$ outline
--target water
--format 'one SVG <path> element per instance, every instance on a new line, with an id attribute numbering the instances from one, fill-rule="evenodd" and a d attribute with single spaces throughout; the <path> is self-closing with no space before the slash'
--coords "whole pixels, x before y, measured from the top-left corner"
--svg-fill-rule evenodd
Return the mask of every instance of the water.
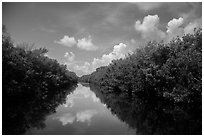
<path id="1" fill-rule="evenodd" d="M 25 133 L 28 134 L 41 134 L 39 135 L 48 134 L 65 134 L 63 135 L 70 134 L 125 134 L 136 134 L 135 129 L 131 129 L 126 123 L 121 121 L 116 115 L 112 114 L 110 110 L 107 108 L 106 104 L 102 103 L 100 99 L 97 97 L 93 91 L 91 91 L 89 86 L 83 86 L 82 84 L 78 84 L 78 86 L 72 93 L 67 95 L 66 100 L 66 102 L 60 105 L 56 108 L 56 113 L 49 115 L 45 118 L 45 127 L 40 129 L 35 128 L 31 128 Z"/>
<path id="2" fill-rule="evenodd" d="M 202 134 L 202 117 L 201 108 L 197 107 L 197 108 L 189 106 L 177 105 L 171 102 L 163 100 L 160 98 L 150 98 L 148 99 L 140 97 L 136 95 L 115 92 L 95 85 L 83 84 L 80 84 L 60 89 L 54 89 L 45 95 L 31 94 L 28 91 L 27 94 L 16 94 L 16 95 L 3 98 L 3 107 L 2 116 L 3 134 L 52 135 L 84 135 L 88 134 L 101 135 L 103 134 L 108 135 L 115 134 L 113 135 L 144 134 L 172 134 L 185 134 L 189 135 L 198 134 Z M 40 93 L 44 93 L 41 90 Z"/>

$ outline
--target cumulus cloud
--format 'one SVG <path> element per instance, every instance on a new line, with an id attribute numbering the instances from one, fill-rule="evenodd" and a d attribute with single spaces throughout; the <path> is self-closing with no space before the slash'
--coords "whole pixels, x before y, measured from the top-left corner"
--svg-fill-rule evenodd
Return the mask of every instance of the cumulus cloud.
<path id="1" fill-rule="evenodd" d="M 63 38 L 58 41 L 54 41 L 55 43 L 69 47 L 71 47 L 76 44 L 76 41 L 74 37 L 70 37 L 66 35 L 63 37 Z"/>
<path id="2" fill-rule="evenodd" d="M 123 43 L 119 43 L 121 44 L 116 45 L 113 47 L 113 51 L 107 54 L 102 55 L 102 57 L 100 58 L 94 58 L 92 62 L 91 63 L 85 62 L 84 65 L 81 66 L 77 65 L 76 64 L 75 69 L 81 71 L 85 73 L 83 74 L 87 74 L 92 72 L 96 70 L 96 68 L 103 66 L 105 66 L 109 65 L 112 61 L 113 60 L 122 58 L 126 58 L 124 57 L 129 53 L 131 53 L 131 51 L 127 45 Z"/>
<path id="3" fill-rule="evenodd" d="M 136 2 L 132 4 L 138 5 L 137 6 L 140 10 L 147 11 L 158 8 L 163 4 L 159 2 Z"/>
<path id="4" fill-rule="evenodd" d="M 125 58 L 126 53 L 127 54 L 129 50 L 127 50 L 127 45 L 125 44 L 121 43 L 117 45 L 116 44 L 113 48 L 113 51 L 108 54 L 104 54 L 100 59 L 98 58 L 94 58 L 94 59 L 92 63 L 93 69 L 95 69 L 101 66 L 106 66 L 110 64 L 112 60 L 121 58 Z"/>
<path id="5" fill-rule="evenodd" d="M 71 47 L 75 45 L 79 48 L 85 50 L 90 51 L 94 51 L 98 49 L 98 47 L 93 44 L 91 36 L 90 36 L 87 38 L 83 37 L 85 38 L 79 39 L 76 41 L 74 37 L 70 37 L 66 35 L 62 38 L 62 39 L 54 41 L 54 43 L 55 43 L 69 47 Z"/>
<path id="6" fill-rule="evenodd" d="M 72 52 L 66 52 L 64 56 L 64 57 L 68 59 L 69 63 L 70 62 L 74 61 L 75 57 L 75 54 Z"/>
<path id="7" fill-rule="evenodd" d="M 136 21 L 135 26 L 135 30 L 140 33 L 141 33 L 142 38 L 148 40 L 148 41 L 153 40 L 159 41 L 164 40 L 162 41 L 168 42 L 174 38 L 182 36 L 185 34 L 189 33 L 193 33 L 195 27 L 196 28 L 202 27 L 201 23 L 202 25 L 201 19 L 198 19 L 186 25 L 184 24 L 185 22 L 183 18 L 182 17 L 178 18 L 179 19 L 174 18 L 168 22 L 166 28 L 168 29 L 165 31 L 161 31 L 163 30 L 159 29 L 159 19 L 158 15 L 148 15 L 144 17 L 143 22 L 142 22 L 139 20 Z"/>
<path id="8" fill-rule="evenodd" d="M 169 41 L 173 38 L 177 37 L 178 36 L 182 36 L 184 34 L 184 30 L 182 26 L 184 22 L 184 19 L 180 17 L 181 18 L 175 19 L 177 18 L 174 18 L 168 22 L 167 27 L 167 32 L 166 30 L 167 34 L 166 38 L 168 42 Z"/>
<path id="9" fill-rule="evenodd" d="M 176 30 L 177 32 L 177 30 L 183 23 L 183 18 L 180 17 L 179 19 L 175 19 L 175 18 L 168 22 L 167 31 L 167 33 L 174 33 Z"/>
<path id="10" fill-rule="evenodd" d="M 136 21 L 135 25 L 135 29 L 143 35 L 141 36 L 145 39 L 152 40 L 160 40 L 164 39 L 165 35 L 165 33 L 158 28 L 159 24 L 159 19 L 158 15 L 147 15 L 149 16 L 145 16 L 143 20 L 143 22 L 142 22 L 139 20 Z"/>
<path id="11" fill-rule="evenodd" d="M 78 39 L 77 47 L 79 47 L 80 49 L 89 50 L 87 51 L 96 50 L 99 48 L 95 46 L 92 42 L 91 36 L 90 36 L 87 38 Z"/>

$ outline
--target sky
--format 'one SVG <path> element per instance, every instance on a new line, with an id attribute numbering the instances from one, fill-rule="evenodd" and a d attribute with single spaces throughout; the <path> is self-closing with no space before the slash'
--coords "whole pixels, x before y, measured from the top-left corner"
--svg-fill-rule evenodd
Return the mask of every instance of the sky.
<path id="1" fill-rule="evenodd" d="M 132 53 L 136 49 L 143 46 L 148 42 L 154 40 L 168 42 L 175 37 L 194 32 L 194 28 L 202 28 L 202 3 L 196 2 L 192 3 L 176 2 L 172 3 L 150 2 L 141 3 L 137 2 L 127 2 L 99 3 L 81 2 L 75 3 L 67 2 L 53 3 L 55 2 L 45 3 L 39 3 L 7 2 L 3 2 L 2 7 L 2 22 L 6 27 L 12 38 L 15 44 L 27 43 L 31 45 L 34 44 L 36 48 L 43 47 L 47 48 L 48 50 L 47 56 L 56 60 L 62 64 L 67 64 L 67 69 L 74 72 L 79 76 L 92 73 L 96 68 L 110 64 L 113 59 L 125 58 L 128 53 Z"/>

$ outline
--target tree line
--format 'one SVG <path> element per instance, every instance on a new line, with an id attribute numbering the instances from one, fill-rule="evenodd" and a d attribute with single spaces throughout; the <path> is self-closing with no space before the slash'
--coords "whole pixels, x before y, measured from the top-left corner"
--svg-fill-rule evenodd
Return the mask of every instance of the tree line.
<path id="1" fill-rule="evenodd" d="M 193 34 L 189 34 L 173 39 L 170 43 L 156 42 L 150 42 L 145 46 L 136 50 L 133 54 L 129 54 L 125 59 L 114 60 L 110 65 L 97 68 L 96 71 L 89 75 L 85 75 L 79 78 L 79 81 L 84 82 L 90 82 L 90 88 L 111 111 L 115 115 L 121 120 L 127 123 L 132 128 L 136 129 L 136 134 L 202 134 L 202 29 L 197 29 Z"/>
<path id="2" fill-rule="evenodd" d="M 183 103 L 192 104 L 196 106 L 201 108 L 202 96 L 202 29 L 198 29 L 194 31 L 194 34 L 187 34 L 182 37 L 178 37 L 172 40 L 168 43 L 160 42 L 150 42 L 145 46 L 136 50 L 133 54 L 130 54 L 124 59 L 113 60 L 110 65 L 101 67 L 96 69 L 96 71 L 91 74 L 80 77 L 79 80 L 85 82 L 93 83 L 102 87 L 105 88 L 107 93 L 116 93 L 126 95 L 131 97 L 138 96 L 142 98 L 149 99 L 159 98 L 161 99 L 170 101 L 174 103 Z"/>
<path id="3" fill-rule="evenodd" d="M 60 65 L 57 61 L 46 56 L 45 55 L 48 51 L 46 48 L 33 49 L 28 46 L 26 47 L 25 45 L 15 46 L 11 39 L 10 35 L 7 32 L 5 26 L 3 26 L 2 47 L 2 67 L 3 91 L 3 95 L 24 94 L 22 92 L 42 95 L 47 93 L 49 89 L 57 88 L 77 83 L 77 77 L 75 73 L 68 70 L 65 65 Z"/>

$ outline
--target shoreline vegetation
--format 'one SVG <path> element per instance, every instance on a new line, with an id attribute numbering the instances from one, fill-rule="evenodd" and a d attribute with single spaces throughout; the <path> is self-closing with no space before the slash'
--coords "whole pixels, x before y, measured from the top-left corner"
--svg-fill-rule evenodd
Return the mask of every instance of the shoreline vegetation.
<path id="1" fill-rule="evenodd" d="M 132 96 L 136 95 L 140 95 L 148 99 L 155 97 L 160 97 L 168 100 L 174 103 L 201 104 L 202 100 L 202 95 L 201 97 L 202 89 L 202 29 L 197 29 L 199 30 L 195 30 L 194 34 L 189 34 L 185 35 L 181 38 L 178 37 L 166 44 L 162 42 L 159 43 L 155 42 L 150 42 L 143 48 L 138 49 L 132 54 L 130 54 L 124 59 L 113 60 L 111 64 L 107 66 L 103 66 L 98 68 L 94 72 L 89 75 L 85 75 L 79 78 L 79 81 L 89 83 L 95 84 L 104 88 L 111 92 L 116 92 L 119 94 L 129 95 Z"/>

